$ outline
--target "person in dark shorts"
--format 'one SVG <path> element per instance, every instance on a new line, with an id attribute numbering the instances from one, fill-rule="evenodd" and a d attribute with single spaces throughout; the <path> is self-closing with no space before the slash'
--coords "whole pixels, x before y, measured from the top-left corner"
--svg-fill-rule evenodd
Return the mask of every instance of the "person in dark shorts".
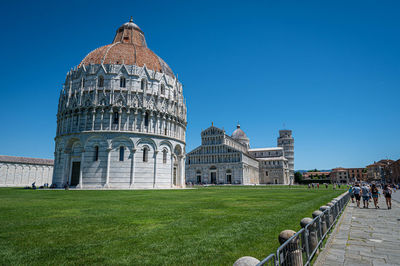
<path id="1" fill-rule="evenodd" d="M 363 208 L 367 208 L 368 210 L 369 204 L 369 197 L 370 189 L 366 183 L 365 182 L 361 188 L 363 201 Z"/>
<path id="2" fill-rule="evenodd" d="M 354 189 L 354 195 L 356 200 L 357 206 L 358 207 L 360 207 L 361 193 L 361 189 L 358 183 L 357 183 L 354 188 L 353 191 Z"/>
<path id="3" fill-rule="evenodd" d="M 378 203 L 379 191 L 376 185 L 374 184 L 372 184 L 371 191 L 372 196 L 376 210 L 377 209 L 379 208 Z"/>
<path id="4" fill-rule="evenodd" d="M 385 185 L 383 191 L 384 197 L 385 195 L 386 202 L 388 209 L 391 209 L 391 196 L 392 192 L 389 186 L 387 185 Z"/>

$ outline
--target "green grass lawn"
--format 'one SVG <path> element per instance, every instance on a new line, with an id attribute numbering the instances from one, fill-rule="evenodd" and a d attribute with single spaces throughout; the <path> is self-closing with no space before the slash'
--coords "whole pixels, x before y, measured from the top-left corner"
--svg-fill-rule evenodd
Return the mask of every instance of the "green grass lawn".
<path id="1" fill-rule="evenodd" d="M 126 264 L 177 265 L 232 265 L 235 260 L 242 256 L 247 255 L 262 259 L 278 247 L 278 233 L 285 229 L 299 230 L 299 221 L 304 217 L 310 217 L 312 212 L 344 191 L 323 188 L 311 190 L 304 187 L 291 188 L 283 187 L 209 187 L 196 189 L 178 190 L 95 191 L 31 190 L 0 188 L 0 265 L 27 264 L 31 265 L 94 264 L 104 264 L 121 265 Z"/>

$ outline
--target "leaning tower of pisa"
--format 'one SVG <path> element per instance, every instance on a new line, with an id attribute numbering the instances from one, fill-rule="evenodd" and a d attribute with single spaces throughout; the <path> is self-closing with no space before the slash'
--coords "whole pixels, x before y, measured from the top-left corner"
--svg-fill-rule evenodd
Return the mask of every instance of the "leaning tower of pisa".
<path id="1" fill-rule="evenodd" d="M 277 143 L 278 147 L 282 147 L 284 151 L 284 156 L 288 159 L 289 169 L 289 173 L 291 182 L 293 182 L 294 178 L 294 139 L 292 136 L 292 131 L 290 130 L 280 130 L 279 132 L 279 136 L 277 139 Z"/>

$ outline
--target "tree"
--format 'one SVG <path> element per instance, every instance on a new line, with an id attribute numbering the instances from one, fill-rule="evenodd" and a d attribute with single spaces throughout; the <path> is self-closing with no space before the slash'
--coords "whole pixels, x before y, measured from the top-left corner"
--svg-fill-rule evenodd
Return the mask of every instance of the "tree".
<path id="1" fill-rule="evenodd" d="M 303 178 L 301 173 L 297 171 L 297 172 L 294 173 L 294 180 L 295 182 L 300 184 Z"/>

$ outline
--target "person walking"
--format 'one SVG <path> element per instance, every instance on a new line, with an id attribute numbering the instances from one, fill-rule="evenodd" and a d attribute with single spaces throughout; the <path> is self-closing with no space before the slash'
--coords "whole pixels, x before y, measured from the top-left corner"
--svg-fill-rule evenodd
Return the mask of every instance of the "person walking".
<path id="1" fill-rule="evenodd" d="M 354 190 L 353 186 L 350 186 L 349 191 L 350 196 L 352 201 L 353 204 L 354 202 Z"/>
<path id="2" fill-rule="evenodd" d="M 372 190 L 370 185 L 368 184 L 366 184 L 369 192 L 369 202 L 373 201 L 372 200 Z"/>
<path id="3" fill-rule="evenodd" d="M 361 191 L 361 189 L 358 183 L 357 183 L 354 188 L 353 191 L 354 189 L 354 195 L 356 200 L 357 206 L 358 207 L 360 208 Z"/>
<path id="4" fill-rule="evenodd" d="M 372 184 L 371 191 L 372 196 L 374 203 L 376 209 L 379 209 L 378 203 L 379 191 L 376 185 L 374 184 Z"/>
<path id="5" fill-rule="evenodd" d="M 389 186 L 387 184 L 384 186 L 383 193 L 385 197 L 386 201 L 386 202 L 388 209 L 391 209 L 391 196 L 392 192 Z"/>
<path id="6" fill-rule="evenodd" d="M 370 191 L 367 185 L 366 186 L 365 182 L 361 188 L 363 201 L 363 208 L 368 208 L 369 204 L 369 193 Z"/>

